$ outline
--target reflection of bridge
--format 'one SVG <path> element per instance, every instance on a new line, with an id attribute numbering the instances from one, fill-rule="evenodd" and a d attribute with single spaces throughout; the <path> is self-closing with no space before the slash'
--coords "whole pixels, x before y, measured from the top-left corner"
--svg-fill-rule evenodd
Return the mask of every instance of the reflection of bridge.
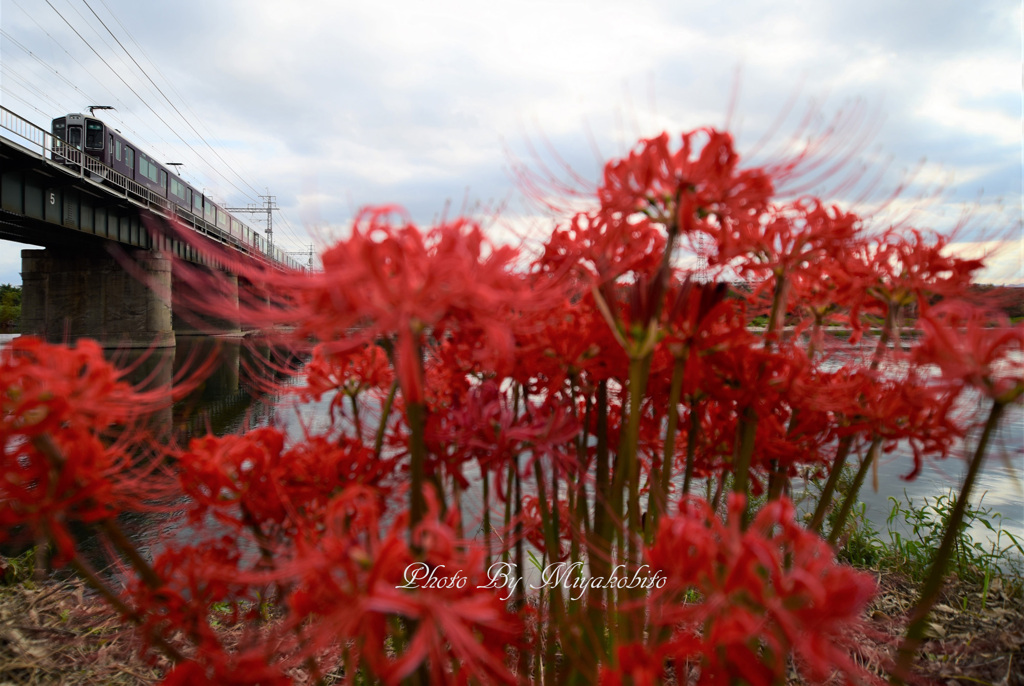
<path id="1" fill-rule="evenodd" d="M 183 240 L 170 235 L 153 236 L 142 223 L 143 212 L 176 220 L 200 234 L 264 261 L 268 258 L 251 246 L 243 245 L 214 224 L 178 206 L 67 145 L 55 146 L 53 135 L 0 106 L 0 238 L 46 248 L 22 251 L 22 331 L 57 341 L 91 336 L 107 347 L 174 346 L 175 334 L 191 332 L 173 312 L 165 294 L 181 293 L 188 285 L 173 278 L 170 256 L 218 269 Z M 221 332 L 238 332 L 237 323 L 217 322 L 210 329 Z M 294 261 L 278 250 L 273 251 L 274 262 L 292 267 Z M 224 280 L 237 295 L 237 276 L 224 274 Z M 114 246 L 127 258 L 115 256 Z"/>
<path id="2" fill-rule="evenodd" d="M 304 360 L 278 350 L 229 338 L 190 336 L 179 341 L 175 348 L 139 350 L 108 351 L 107 356 L 116 367 L 130 370 L 127 382 L 141 385 L 146 390 L 168 389 L 184 378 L 188 384 L 198 368 L 213 360 L 194 390 L 171 407 L 162 408 L 147 419 L 147 427 L 155 436 L 166 437 L 175 435 L 179 438 L 211 432 L 215 435 L 234 433 L 245 425 L 260 426 L 270 422 L 280 388 L 291 378 L 290 370 L 299 368 Z"/>

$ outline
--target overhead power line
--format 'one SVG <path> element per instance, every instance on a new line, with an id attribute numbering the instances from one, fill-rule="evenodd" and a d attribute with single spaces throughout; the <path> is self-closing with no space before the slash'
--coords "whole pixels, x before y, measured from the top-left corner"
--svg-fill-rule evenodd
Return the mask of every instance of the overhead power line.
<path id="1" fill-rule="evenodd" d="M 103 63 L 132 93 L 143 104 L 167 127 L 172 130 L 177 138 L 191 150 L 194 154 L 199 155 L 198 151 L 190 144 L 178 133 L 176 128 L 172 126 L 134 89 L 84 37 L 53 5 L 49 0 L 44 0 L 51 8 Z M 243 195 L 248 197 L 247 193 L 241 189 L 229 179 L 221 175 L 234 189 Z"/>
<path id="2" fill-rule="evenodd" d="M 126 48 L 92 7 L 87 0 L 82 0 L 85 5 L 140 71 L 182 120 L 230 171 L 234 174 L 257 195 L 260 193 L 239 174 L 230 165 L 181 112 L 159 86 Z"/>

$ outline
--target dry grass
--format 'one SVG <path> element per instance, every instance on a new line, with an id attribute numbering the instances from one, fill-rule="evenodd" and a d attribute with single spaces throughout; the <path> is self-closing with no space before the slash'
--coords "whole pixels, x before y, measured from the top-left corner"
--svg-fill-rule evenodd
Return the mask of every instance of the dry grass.
<path id="1" fill-rule="evenodd" d="M 79 581 L 38 583 L 27 582 L 11 586 L 0 586 L 0 686 L 70 685 L 99 684 L 123 685 L 150 684 L 158 681 L 162 674 L 160 660 L 150 664 L 140 657 L 141 642 L 135 631 L 97 599 L 89 594 Z"/>
<path id="2" fill-rule="evenodd" d="M 141 658 L 141 641 L 137 633 L 76 581 L 64 582 L 50 581 L 39 585 L 29 582 L 0 587 L 0 686 L 70 685 L 101 684 L 121 685 L 152 684 L 158 682 L 168 665 L 161 657 Z M 933 614 L 932 634 L 916 664 L 916 682 L 954 685 L 989 684 L 996 686 L 1024 686 L 1024 612 L 1019 594 L 1007 594 L 1000 583 L 992 584 L 982 609 L 982 589 L 965 585 L 953 577 Z M 880 592 L 869 610 L 869 628 L 857 638 L 854 659 L 881 675 L 890 663 L 916 597 L 915 586 L 894 572 L 877 572 Z"/>
<path id="3" fill-rule="evenodd" d="M 915 664 L 915 673 L 922 683 L 955 684 L 990 684 L 996 686 L 1024 686 L 1024 603 L 1018 585 L 1008 591 L 1000 579 L 994 579 L 986 595 L 978 585 L 963 583 L 953 575 L 948 581 L 939 602 L 933 609 L 928 637 Z M 890 663 L 906 626 L 909 612 L 917 598 L 917 587 L 895 571 L 878 572 L 879 593 L 869 611 L 872 630 L 865 653 L 870 653 L 874 667 Z"/>

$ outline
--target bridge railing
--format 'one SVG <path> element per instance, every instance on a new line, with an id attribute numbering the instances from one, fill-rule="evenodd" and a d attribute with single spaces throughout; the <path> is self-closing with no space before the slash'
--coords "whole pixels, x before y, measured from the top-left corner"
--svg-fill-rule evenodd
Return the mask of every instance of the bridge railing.
<path id="1" fill-rule="evenodd" d="M 46 147 L 46 137 L 51 135 L 47 131 L 36 126 L 4 107 L 0 106 L 0 127 L 14 134 L 23 140 L 45 151 Z"/>
<path id="2" fill-rule="evenodd" d="M 75 173 L 83 179 L 102 183 L 108 191 L 120 190 L 125 198 L 132 199 L 167 216 L 182 219 L 197 232 L 229 245 L 257 259 L 266 260 L 295 268 L 300 268 L 296 262 L 276 248 L 273 255 L 267 255 L 237 239 L 215 225 L 160 196 L 144 186 L 87 155 L 79 148 L 55 136 L 50 132 L 26 120 L 7 108 L 0 106 L 0 128 L 13 134 L 19 144 L 66 172 Z"/>

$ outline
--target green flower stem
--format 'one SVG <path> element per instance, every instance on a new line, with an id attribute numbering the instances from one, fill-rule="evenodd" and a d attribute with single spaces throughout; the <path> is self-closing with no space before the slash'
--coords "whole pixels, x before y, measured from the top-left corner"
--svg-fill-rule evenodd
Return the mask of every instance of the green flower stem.
<path id="1" fill-rule="evenodd" d="M 557 515 L 557 492 L 552 494 L 551 506 L 550 508 L 542 465 L 538 459 L 533 464 L 536 481 L 538 498 L 548 560 L 558 561 L 560 548 Z M 557 644 L 553 637 L 558 635 L 567 636 L 569 632 L 561 632 L 557 629 L 564 626 L 565 615 L 561 588 L 556 584 L 549 589 L 549 622 L 546 628 L 545 647 L 545 663 L 551 671 L 555 669 Z M 555 683 L 555 673 L 545 670 L 544 683 Z"/>
<path id="2" fill-rule="evenodd" d="M 873 355 L 870 370 L 873 371 L 877 370 L 883 357 L 889 341 L 892 337 L 895 326 L 895 320 L 896 316 L 894 311 L 895 305 L 892 303 L 887 303 L 886 317 L 884 325 Z"/>
<path id="3" fill-rule="evenodd" d="M 382 410 L 381 416 L 376 433 L 374 447 L 374 454 L 377 459 L 380 459 L 385 434 L 388 421 L 393 405 L 398 388 L 397 378 L 392 384 Z"/>
<path id="4" fill-rule="evenodd" d="M 612 519 L 610 510 L 611 500 L 609 478 L 608 414 L 607 381 L 602 381 L 598 384 L 596 416 L 595 491 L 594 534 L 590 554 L 591 570 L 592 576 L 599 576 L 604 564 L 610 562 L 611 523 Z"/>
<path id="5" fill-rule="evenodd" d="M 422 403 L 418 402 L 407 403 L 406 414 L 410 429 L 410 476 L 411 480 L 410 525 L 409 532 L 411 545 L 413 538 L 413 531 L 422 519 L 425 513 L 426 507 L 423 491 L 425 476 L 425 461 L 426 451 L 424 437 L 424 415 L 425 409 Z"/>
<path id="6" fill-rule="evenodd" d="M 733 492 L 741 495 L 746 496 L 748 488 L 750 466 L 754 449 L 758 417 L 754 409 L 748 406 L 743 409 L 739 425 L 737 429 L 737 446 L 733 463 L 734 471 Z M 746 505 L 744 511 L 744 519 L 746 516 Z"/>
<path id="7" fill-rule="evenodd" d="M 622 433 L 613 477 L 612 494 L 613 514 L 619 521 L 623 521 L 623 493 L 628 491 L 630 501 L 635 499 L 633 494 L 639 490 L 634 484 L 638 470 L 636 455 L 639 433 L 640 409 L 646 382 L 645 368 L 649 368 L 648 358 L 631 358 L 629 365 L 629 383 L 628 388 L 629 408 L 625 423 L 626 430 Z M 627 501 L 629 516 L 628 525 L 630 531 L 636 531 L 639 524 L 639 515 L 637 503 Z M 637 510 L 635 520 L 633 516 L 633 509 Z"/>
<path id="8" fill-rule="evenodd" d="M 788 293 L 788 281 L 784 272 L 776 275 L 776 287 L 773 296 L 773 300 L 766 332 L 766 337 L 776 333 L 784 316 L 786 310 L 785 306 Z"/>
<path id="9" fill-rule="evenodd" d="M 104 532 L 118 551 L 124 556 L 138 573 L 147 587 L 154 590 L 164 585 L 163 581 L 149 563 L 141 554 L 137 548 L 130 542 L 114 519 L 107 519 L 99 524 L 100 530 Z"/>
<path id="10" fill-rule="evenodd" d="M 348 395 L 352 409 L 354 426 L 357 438 L 362 439 L 362 426 L 359 411 L 357 398 L 355 393 Z"/>
<path id="11" fill-rule="evenodd" d="M 836 458 L 831 466 L 824 490 L 814 513 L 810 527 L 812 531 L 819 531 L 828 510 L 831 504 L 832 496 L 851 446 L 856 437 L 852 435 L 845 438 L 843 443 L 838 446 Z M 870 371 L 876 371 L 880 364 L 894 329 L 896 317 L 893 303 L 887 304 L 885 323 L 871 360 Z M 859 493 L 860 484 L 864 481 L 862 476 L 855 489 Z M 846 515 L 840 516 L 844 525 L 845 519 L 848 514 L 848 509 Z M 848 506 L 852 508 L 852 501 Z"/>
<path id="12" fill-rule="evenodd" d="M 697 413 L 699 401 L 695 398 L 690 401 L 690 425 L 687 440 L 686 463 L 681 497 L 685 498 L 688 495 L 692 479 L 694 469 L 696 445 L 697 438 L 700 428 L 700 415 Z"/>
<path id="13" fill-rule="evenodd" d="M 517 465 L 515 460 L 509 460 L 509 463 L 506 482 L 505 500 L 504 523 L 503 531 L 507 533 L 510 529 L 512 520 L 513 512 L 512 512 L 516 471 Z M 511 548 L 508 546 L 503 545 L 502 561 L 508 563 L 510 560 Z"/>
<path id="14" fill-rule="evenodd" d="M 952 512 L 941 543 L 922 589 L 921 594 L 912 614 L 911 622 L 904 640 L 899 649 L 896 667 L 893 673 L 893 683 L 901 683 L 923 639 L 930 610 L 935 603 L 941 590 L 954 545 L 958 537 L 964 514 L 976 477 L 980 470 L 988 444 L 1003 414 L 1005 403 L 994 399 L 990 412 Z"/>
<path id="15" fill-rule="evenodd" d="M 619 457 L 623 457 L 627 496 L 626 508 L 627 518 L 627 526 L 623 533 L 626 543 L 626 556 L 623 561 L 630 570 L 638 561 L 640 556 L 639 543 L 642 535 L 641 518 L 639 503 L 639 463 L 637 452 L 641 406 L 651 363 L 651 354 L 641 359 L 631 359 L 630 364 L 630 380 L 629 389 L 630 411 L 626 434 L 623 439 Z M 621 626 L 624 638 L 631 641 L 639 638 L 641 615 L 639 609 L 629 612 Z M 633 605 L 632 601 L 640 596 L 642 589 L 624 589 L 620 596 L 620 604 Z M 621 491 L 617 488 L 615 492 L 621 498 Z"/>
<path id="16" fill-rule="evenodd" d="M 588 541 L 588 560 L 591 577 L 606 577 L 610 567 L 611 541 L 609 503 L 609 467 L 607 381 L 601 381 L 597 386 L 595 428 L 596 447 L 595 456 L 595 485 L 593 526 Z M 605 627 L 609 626 L 610 612 L 610 604 L 605 602 L 607 590 L 592 587 L 589 591 L 589 603 L 588 614 L 590 627 L 600 643 L 598 649 L 608 656 Z"/>
<path id="17" fill-rule="evenodd" d="M 847 493 L 829 536 L 828 542 L 834 546 L 844 527 L 862 486 L 869 468 L 877 457 L 882 441 L 881 437 L 875 436 L 872 441 L 867 454 L 862 462 L 849 492 Z"/>
<path id="18" fill-rule="evenodd" d="M 667 510 L 668 490 L 674 463 L 675 445 L 677 435 L 678 413 L 682 384 L 686 363 L 686 354 L 676 358 L 673 368 L 667 409 L 668 417 L 660 478 L 650 486 L 649 491 L 645 537 L 648 544 L 652 543 L 660 515 Z M 652 468 L 652 479 L 655 474 Z"/>
<path id="19" fill-rule="evenodd" d="M 814 512 L 810 523 L 808 527 L 810 531 L 817 533 L 820 529 L 829 508 L 844 465 L 854 439 L 854 435 L 849 435 L 841 439 L 837 447 L 837 452 L 821 495 Z"/>
<path id="20" fill-rule="evenodd" d="M 482 485 L 483 493 L 483 518 L 482 525 L 484 540 L 485 562 L 485 569 L 489 569 L 491 565 L 491 539 L 490 502 L 489 473 L 485 468 L 481 467 L 483 481 Z"/>
<path id="21" fill-rule="evenodd" d="M 519 454 L 513 457 L 512 466 L 514 473 L 515 499 L 515 561 L 516 569 L 521 570 L 525 569 L 524 564 L 524 548 L 522 518 L 521 516 L 522 496 L 521 478 L 519 466 Z M 514 611 L 519 613 L 525 604 L 525 591 L 523 582 L 516 585 Z M 526 650 L 519 650 L 518 673 L 526 676 L 528 672 L 529 655 Z"/>

